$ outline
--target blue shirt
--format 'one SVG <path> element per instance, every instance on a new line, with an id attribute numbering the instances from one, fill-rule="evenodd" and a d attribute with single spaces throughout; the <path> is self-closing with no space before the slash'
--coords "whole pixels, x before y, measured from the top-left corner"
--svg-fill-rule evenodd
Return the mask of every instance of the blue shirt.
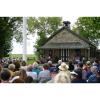
<path id="1" fill-rule="evenodd" d="M 88 83 L 95 83 L 95 82 L 97 79 L 96 74 L 91 75 L 88 79 Z"/>
<path id="2" fill-rule="evenodd" d="M 37 74 L 38 76 L 41 70 L 39 68 L 35 68 L 31 71 L 34 72 L 38 73 Z"/>

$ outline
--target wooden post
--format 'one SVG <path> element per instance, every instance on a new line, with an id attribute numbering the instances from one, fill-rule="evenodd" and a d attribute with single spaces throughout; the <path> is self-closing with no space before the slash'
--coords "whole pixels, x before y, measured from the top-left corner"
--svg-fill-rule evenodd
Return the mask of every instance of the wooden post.
<path id="1" fill-rule="evenodd" d="M 90 48 L 88 48 L 88 60 L 90 60 Z"/>

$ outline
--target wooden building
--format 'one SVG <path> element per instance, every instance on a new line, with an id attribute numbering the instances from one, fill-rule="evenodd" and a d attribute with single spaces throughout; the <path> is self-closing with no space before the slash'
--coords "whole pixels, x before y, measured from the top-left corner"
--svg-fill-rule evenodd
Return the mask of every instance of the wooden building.
<path id="1" fill-rule="evenodd" d="M 84 38 L 77 33 L 73 32 L 70 28 L 70 22 L 66 21 L 65 23 L 64 21 L 64 26 L 53 34 L 53 35 L 49 37 L 45 44 L 40 48 L 43 49 L 44 53 L 44 54 L 46 57 L 51 56 L 54 62 L 55 61 L 59 59 L 63 59 L 61 60 L 65 61 L 73 60 L 74 57 L 79 56 L 84 57 L 88 59 L 91 57 L 95 57 L 96 51 L 96 46 L 90 42 L 90 41 L 85 38 Z"/>
<path id="2" fill-rule="evenodd" d="M 100 50 L 99 48 L 96 52 L 96 58 L 99 59 L 100 59 Z"/>

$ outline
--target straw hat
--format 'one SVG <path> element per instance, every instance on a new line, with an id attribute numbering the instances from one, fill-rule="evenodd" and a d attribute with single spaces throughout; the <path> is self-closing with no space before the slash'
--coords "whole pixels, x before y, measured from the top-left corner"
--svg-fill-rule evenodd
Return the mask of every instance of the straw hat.
<path id="1" fill-rule="evenodd" d="M 59 69 L 63 71 L 67 71 L 69 67 L 65 62 L 62 62 L 60 66 L 59 65 Z"/>

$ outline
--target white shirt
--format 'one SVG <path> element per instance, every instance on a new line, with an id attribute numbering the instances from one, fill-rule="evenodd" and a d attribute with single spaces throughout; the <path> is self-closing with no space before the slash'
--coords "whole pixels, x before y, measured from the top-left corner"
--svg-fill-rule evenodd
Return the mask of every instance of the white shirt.
<path id="1" fill-rule="evenodd" d="M 40 72 L 38 77 L 39 79 L 42 78 L 50 78 L 50 71 L 48 70 L 44 70 Z"/>
<path id="2" fill-rule="evenodd" d="M 28 72 L 27 70 L 26 74 L 27 72 L 27 76 L 31 76 L 33 79 L 37 79 L 37 73 L 35 72 Z"/>
<path id="3" fill-rule="evenodd" d="M 16 76 L 12 78 L 9 82 L 11 83 L 15 80 L 21 78 L 18 76 Z"/>

